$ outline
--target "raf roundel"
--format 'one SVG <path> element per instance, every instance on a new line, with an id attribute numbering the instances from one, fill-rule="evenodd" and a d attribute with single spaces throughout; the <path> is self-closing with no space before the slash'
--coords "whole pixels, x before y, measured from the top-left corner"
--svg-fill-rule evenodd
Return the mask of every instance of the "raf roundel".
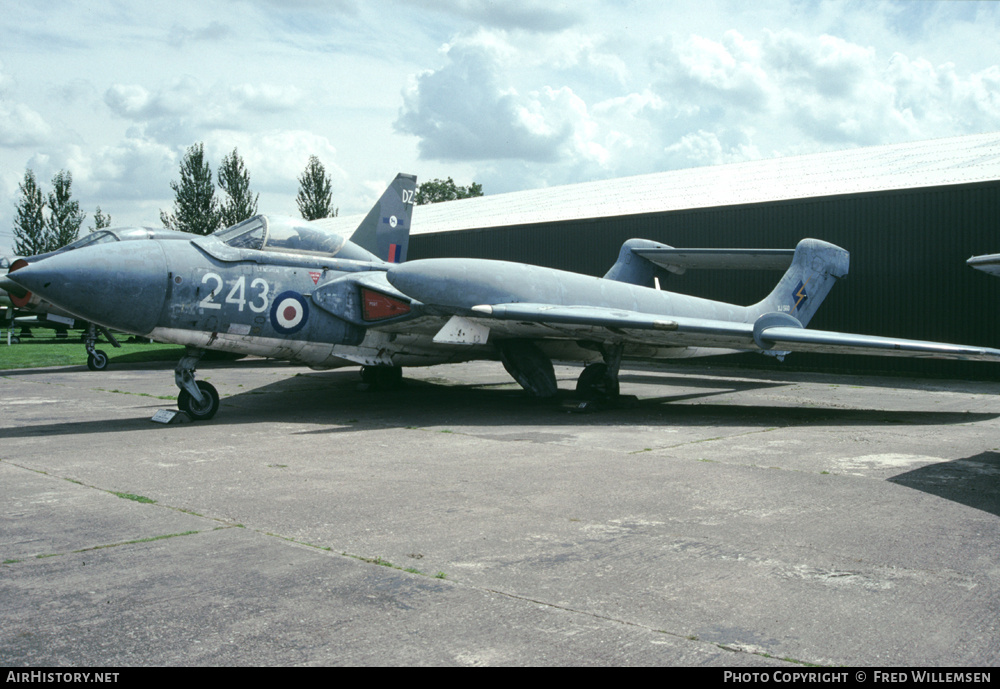
<path id="1" fill-rule="evenodd" d="M 296 333 L 304 327 L 308 319 L 308 304 L 301 295 L 293 291 L 287 291 L 277 296 L 274 301 L 270 313 L 271 324 L 278 333 L 286 335 Z"/>

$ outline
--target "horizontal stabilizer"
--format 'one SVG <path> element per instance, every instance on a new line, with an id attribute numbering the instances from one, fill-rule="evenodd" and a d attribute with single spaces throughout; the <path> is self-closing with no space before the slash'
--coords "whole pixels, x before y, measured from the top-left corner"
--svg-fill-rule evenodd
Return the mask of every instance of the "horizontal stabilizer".
<path id="1" fill-rule="evenodd" d="M 735 269 L 758 270 L 786 270 L 791 264 L 795 249 L 718 249 L 634 248 L 634 253 L 671 272 L 681 273 L 688 269 Z"/>

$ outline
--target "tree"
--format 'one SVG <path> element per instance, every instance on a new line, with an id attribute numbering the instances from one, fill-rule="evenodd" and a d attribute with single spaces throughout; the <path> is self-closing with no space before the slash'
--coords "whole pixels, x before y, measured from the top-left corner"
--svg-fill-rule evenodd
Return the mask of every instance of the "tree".
<path id="1" fill-rule="evenodd" d="M 50 214 L 46 222 L 48 239 L 51 251 L 71 243 L 77 239 L 85 214 L 80 211 L 79 202 L 72 200 L 72 174 L 68 171 L 60 171 L 52 179 L 53 191 L 48 194 L 48 206 Z"/>
<path id="2" fill-rule="evenodd" d="M 326 174 L 325 169 L 316 156 L 310 156 L 309 161 L 303 173 L 298 179 L 300 186 L 296 201 L 302 217 L 307 220 L 314 220 L 329 217 L 336 217 L 339 209 L 332 208 L 331 178 Z"/>
<path id="3" fill-rule="evenodd" d="M 100 206 L 97 206 L 94 216 L 94 226 L 90 228 L 91 232 L 110 227 L 111 225 L 111 216 L 103 214 Z"/>
<path id="4" fill-rule="evenodd" d="M 20 256 L 31 256 L 49 251 L 48 241 L 43 213 L 44 203 L 41 191 L 38 187 L 33 171 L 29 169 L 25 172 L 24 180 L 19 186 L 21 197 L 17 207 L 14 222 L 14 253 Z"/>
<path id="5" fill-rule="evenodd" d="M 257 202 L 260 194 L 254 195 L 250 190 L 249 174 L 235 147 L 230 155 L 225 157 L 218 171 L 218 185 L 227 194 L 228 199 L 223 202 L 220 209 L 221 227 L 229 227 L 257 214 Z"/>
<path id="6" fill-rule="evenodd" d="M 213 178 L 209 164 L 204 159 L 204 147 L 202 143 L 198 143 L 188 148 L 180 166 L 181 181 L 169 184 L 175 193 L 174 214 L 169 214 L 161 210 L 160 217 L 164 227 L 202 235 L 210 234 L 219 228 L 220 214 L 217 200 L 214 195 L 214 187 Z"/>
<path id="7" fill-rule="evenodd" d="M 416 192 L 414 201 L 416 205 L 421 205 L 474 197 L 483 196 L 482 185 L 474 182 L 467 187 L 457 186 L 450 176 L 447 180 L 434 179 L 419 185 Z"/>

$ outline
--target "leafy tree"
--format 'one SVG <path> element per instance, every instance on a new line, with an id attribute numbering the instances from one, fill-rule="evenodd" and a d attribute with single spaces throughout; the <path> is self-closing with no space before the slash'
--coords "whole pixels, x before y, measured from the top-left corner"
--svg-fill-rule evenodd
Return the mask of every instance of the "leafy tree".
<path id="1" fill-rule="evenodd" d="M 111 225 L 111 216 L 103 214 L 100 206 L 97 206 L 94 216 L 94 226 L 90 228 L 91 232 L 110 227 Z"/>
<path id="2" fill-rule="evenodd" d="M 174 213 L 169 214 L 161 210 L 160 217 L 164 227 L 202 235 L 210 234 L 220 227 L 220 214 L 218 202 L 214 195 L 214 187 L 213 178 L 209 164 L 204 159 L 204 147 L 202 143 L 198 143 L 188 148 L 180 166 L 181 181 L 169 184 L 175 193 Z"/>
<path id="3" fill-rule="evenodd" d="M 72 174 L 67 171 L 60 171 L 52 179 L 53 191 L 48 194 L 48 205 L 50 214 L 46 222 L 48 239 L 51 251 L 77 240 L 85 214 L 80 211 L 79 202 L 72 200 Z"/>
<path id="4" fill-rule="evenodd" d="M 223 202 L 220 209 L 221 227 L 229 227 L 249 218 L 257 213 L 257 202 L 260 194 L 253 195 L 249 187 L 250 183 L 249 174 L 235 147 L 230 155 L 225 157 L 218 171 L 218 185 L 227 194 L 228 199 Z"/>
<path id="5" fill-rule="evenodd" d="M 303 173 L 298 179 L 300 186 L 296 201 L 302 217 L 307 220 L 312 220 L 329 217 L 336 217 L 339 209 L 333 208 L 332 203 L 331 179 L 326 173 L 325 169 L 316 156 L 310 156 L 309 161 Z"/>
<path id="6" fill-rule="evenodd" d="M 419 185 L 416 192 L 414 201 L 416 205 L 421 205 L 474 197 L 483 196 L 482 185 L 474 182 L 467 187 L 457 186 L 450 177 L 446 180 L 434 179 Z"/>
<path id="7" fill-rule="evenodd" d="M 17 207 L 14 222 L 14 253 L 20 256 L 31 256 L 49 251 L 49 247 L 45 222 L 43 214 L 44 203 L 41 191 L 37 185 L 35 176 L 32 170 L 28 169 L 25 173 L 24 180 L 19 186 L 21 197 Z"/>

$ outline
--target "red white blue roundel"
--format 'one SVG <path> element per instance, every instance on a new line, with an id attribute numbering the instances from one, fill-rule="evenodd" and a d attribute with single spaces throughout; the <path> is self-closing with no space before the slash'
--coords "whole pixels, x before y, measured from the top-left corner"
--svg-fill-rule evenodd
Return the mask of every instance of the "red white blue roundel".
<path id="1" fill-rule="evenodd" d="M 305 325 L 308 319 L 308 304 L 301 295 L 293 291 L 286 291 L 276 296 L 270 311 L 271 324 L 279 334 L 292 334 L 301 330 Z"/>

